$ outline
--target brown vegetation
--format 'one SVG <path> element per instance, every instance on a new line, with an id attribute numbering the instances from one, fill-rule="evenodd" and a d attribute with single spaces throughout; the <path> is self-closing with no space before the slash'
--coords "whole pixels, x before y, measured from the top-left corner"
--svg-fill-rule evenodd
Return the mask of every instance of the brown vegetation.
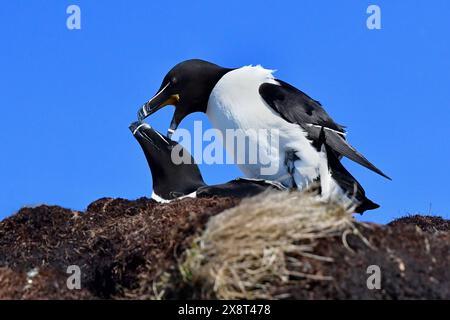
<path id="1" fill-rule="evenodd" d="M 450 298 L 450 241 L 449 222 L 439 218 L 417 216 L 398 220 L 387 226 L 357 223 L 343 207 L 334 203 L 323 204 L 306 195 L 294 194 L 278 194 L 240 201 L 232 198 L 186 199 L 168 204 L 160 204 L 144 198 L 133 201 L 118 199 L 101 199 L 91 204 L 84 213 L 53 206 L 21 209 L 17 214 L 0 222 L 0 299 L 110 299 L 233 298 L 354 299 Z M 369 290 L 366 285 L 368 275 L 365 271 L 369 265 L 380 265 L 382 272 L 382 290 Z M 71 265 L 78 265 L 82 272 L 82 290 L 68 290 L 66 269 Z"/>

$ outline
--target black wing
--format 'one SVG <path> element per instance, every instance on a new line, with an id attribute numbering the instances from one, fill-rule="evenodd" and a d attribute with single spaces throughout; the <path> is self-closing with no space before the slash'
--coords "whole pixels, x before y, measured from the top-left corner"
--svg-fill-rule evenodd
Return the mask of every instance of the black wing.
<path id="1" fill-rule="evenodd" d="M 309 138 L 316 144 L 318 143 L 321 129 L 325 127 L 326 142 L 329 147 L 336 152 L 338 156 L 341 155 L 346 157 L 375 172 L 388 179 L 391 179 L 372 164 L 360 153 L 346 141 L 344 127 L 334 122 L 324 109 L 320 103 L 298 89 L 283 81 L 276 79 L 280 85 L 265 83 L 260 86 L 259 93 L 269 106 L 279 113 L 286 121 L 300 125 L 307 133 Z"/>
<path id="2" fill-rule="evenodd" d="M 274 182 L 262 180 L 254 180 L 248 179 L 238 178 L 227 183 L 219 185 L 209 186 L 200 187 L 196 192 L 198 198 L 207 198 L 215 196 L 224 197 L 235 197 L 241 199 L 245 198 L 252 197 L 263 192 L 267 190 L 278 191 L 282 191 L 286 189 L 282 186 Z"/>

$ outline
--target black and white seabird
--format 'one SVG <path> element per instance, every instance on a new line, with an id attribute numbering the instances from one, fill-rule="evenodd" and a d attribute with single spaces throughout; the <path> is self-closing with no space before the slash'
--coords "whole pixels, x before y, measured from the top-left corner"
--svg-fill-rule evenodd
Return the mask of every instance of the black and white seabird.
<path id="1" fill-rule="evenodd" d="M 204 181 L 197 165 L 188 151 L 180 145 L 152 128 L 150 125 L 142 122 L 135 122 L 130 125 L 130 129 L 143 150 L 152 174 L 153 184 L 153 190 L 152 199 L 164 203 L 177 199 L 188 197 L 208 198 L 214 196 L 244 198 L 253 196 L 261 193 L 269 189 L 279 191 L 287 189 L 282 185 L 272 181 L 257 180 L 240 178 L 223 184 L 208 186 Z M 172 160 L 172 151 L 177 146 L 179 146 L 176 151 L 182 158 L 186 157 L 190 158 L 190 163 L 174 164 Z"/>
<path id="2" fill-rule="evenodd" d="M 344 176 L 354 183 L 353 189 L 361 187 L 340 163 L 340 159 L 344 156 L 389 179 L 385 174 L 371 163 L 366 158 L 347 142 L 345 127 L 336 123 L 326 112 L 320 103 L 298 89 L 281 80 L 274 78 L 272 70 L 267 70 L 260 66 L 246 66 L 234 69 L 226 68 L 201 60 L 195 59 L 182 62 L 177 65 L 165 76 L 157 93 L 139 110 L 138 117 L 142 120 L 167 105 L 174 105 L 176 109 L 168 133 L 169 137 L 187 115 L 196 112 L 205 112 L 213 126 L 225 135 L 227 129 L 256 130 L 278 129 L 279 135 L 279 144 L 276 151 L 269 145 L 259 145 L 259 152 L 266 152 L 265 159 L 278 162 L 279 169 L 277 173 L 266 176 L 262 174 L 262 164 L 238 164 L 245 177 L 277 181 L 290 188 L 295 187 L 303 189 L 320 180 L 322 196 L 327 197 L 349 192 L 352 188 L 345 188 L 336 181 L 336 176 Z M 235 144 L 224 146 L 230 154 L 236 154 Z M 339 173 L 334 173 L 330 163 L 341 167 Z M 254 142 L 269 141 L 271 139 L 263 139 Z"/>

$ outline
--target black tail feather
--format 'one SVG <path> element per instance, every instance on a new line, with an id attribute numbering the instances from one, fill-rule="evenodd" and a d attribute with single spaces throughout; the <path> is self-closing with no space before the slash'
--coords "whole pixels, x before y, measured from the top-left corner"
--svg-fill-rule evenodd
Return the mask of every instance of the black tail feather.
<path id="1" fill-rule="evenodd" d="M 328 144 L 328 139 L 324 129 L 322 128 L 319 138 L 319 143 L 316 147 L 324 147 L 327 154 L 328 165 L 333 178 L 336 182 L 349 197 L 354 198 L 357 202 L 357 206 L 355 212 L 361 214 L 368 210 L 373 210 L 381 207 L 366 197 L 364 189 L 360 184 L 348 171 L 341 163 L 336 152 Z"/>
<path id="2" fill-rule="evenodd" d="M 356 213 L 362 214 L 366 211 L 378 209 L 381 206 L 368 199 L 369 198 L 365 198 L 363 202 L 358 205 L 355 210 Z"/>
<path id="3" fill-rule="evenodd" d="M 381 170 L 376 167 L 354 148 L 341 136 L 331 131 L 326 130 L 325 134 L 326 136 L 327 143 L 333 150 L 359 164 L 392 181 L 392 179 L 381 171 Z"/>

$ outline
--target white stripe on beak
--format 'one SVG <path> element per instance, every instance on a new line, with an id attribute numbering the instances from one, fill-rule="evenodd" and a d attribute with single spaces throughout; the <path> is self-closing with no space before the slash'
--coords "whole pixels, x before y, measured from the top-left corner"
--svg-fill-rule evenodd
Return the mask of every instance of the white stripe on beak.
<path id="1" fill-rule="evenodd" d="M 138 130 L 142 127 L 144 126 L 148 126 L 148 124 L 144 123 L 140 124 L 133 132 L 133 135 L 135 135 Z"/>
<path id="2" fill-rule="evenodd" d="M 169 145 L 170 144 L 166 139 L 165 137 L 161 135 L 158 131 L 155 130 L 155 133 L 158 134 L 158 135 L 165 143 Z"/>
<path id="3" fill-rule="evenodd" d="M 167 83 L 165 87 L 162 89 L 153 97 L 147 102 L 149 102 L 153 100 L 159 96 L 170 84 L 170 83 L 171 82 Z"/>
<path id="4" fill-rule="evenodd" d="M 155 99 L 161 94 L 162 94 L 165 89 L 170 85 L 170 82 L 169 82 L 154 96 L 143 105 L 141 109 L 138 113 L 138 118 L 141 120 L 145 119 L 149 114 L 146 107 L 149 103 Z"/>

